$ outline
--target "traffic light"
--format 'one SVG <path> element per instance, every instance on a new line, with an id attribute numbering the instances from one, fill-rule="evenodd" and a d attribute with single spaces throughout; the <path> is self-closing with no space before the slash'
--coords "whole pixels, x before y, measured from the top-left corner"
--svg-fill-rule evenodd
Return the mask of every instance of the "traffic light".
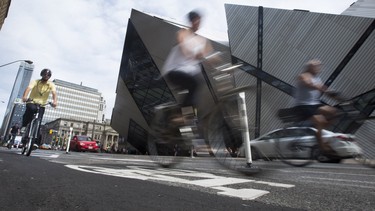
<path id="1" fill-rule="evenodd" d="M 53 130 L 51 128 L 49 131 L 49 134 L 52 134 L 53 132 Z"/>

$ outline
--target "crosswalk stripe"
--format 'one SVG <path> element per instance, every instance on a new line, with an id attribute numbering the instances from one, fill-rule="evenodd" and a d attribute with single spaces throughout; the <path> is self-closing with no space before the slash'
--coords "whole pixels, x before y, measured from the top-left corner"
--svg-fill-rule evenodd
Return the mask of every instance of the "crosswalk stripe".
<path id="1" fill-rule="evenodd" d="M 129 166 L 125 169 L 117 169 L 93 166 L 75 165 L 64 165 L 67 167 L 72 169 L 89 173 L 100 174 L 119 177 L 136 179 L 141 180 L 162 181 L 180 184 L 186 184 L 209 188 L 218 191 L 217 194 L 232 197 L 240 198 L 243 200 L 252 200 L 269 193 L 269 191 L 249 188 L 238 188 L 226 187 L 229 185 L 245 183 L 255 183 L 284 188 L 291 188 L 296 186 L 290 184 L 286 184 L 262 181 L 229 177 L 219 176 L 209 173 L 205 173 L 188 170 L 168 169 L 146 169 L 139 166 Z"/>

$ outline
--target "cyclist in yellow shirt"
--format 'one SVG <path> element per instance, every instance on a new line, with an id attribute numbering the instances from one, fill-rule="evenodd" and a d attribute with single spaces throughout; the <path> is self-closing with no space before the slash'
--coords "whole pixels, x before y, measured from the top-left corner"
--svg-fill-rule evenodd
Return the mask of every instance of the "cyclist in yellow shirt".
<path id="1" fill-rule="evenodd" d="M 34 114 L 37 110 L 37 104 L 44 105 L 46 104 L 50 93 L 52 93 L 52 106 L 55 107 L 57 106 L 57 101 L 56 88 L 54 82 L 48 81 L 51 77 L 52 73 L 50 69 L 43 69 L 39 75 L 43 78 L 36 80 L 32 81 L 25 90 L 22 98 L 24 103 L 26 101 L 26 110 L 23 116 L 22 128 L 21 131 L 23 132 L 25 127 L 32 121 Z M 45 111 L 45 107 L 41 106 L 39 112 L 39 119 L 42 120 Z M 32 99 L 32 101 L 28 101 L 28 99 Z"/>

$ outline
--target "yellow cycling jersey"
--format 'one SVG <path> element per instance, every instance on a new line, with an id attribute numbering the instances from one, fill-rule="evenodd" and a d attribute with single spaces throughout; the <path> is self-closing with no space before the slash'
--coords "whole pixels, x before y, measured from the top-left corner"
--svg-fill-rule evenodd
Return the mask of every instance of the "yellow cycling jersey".
<path id="1" fill-rule="evenodd" d="M 33 103 L 42 104 L 46 104 L 48 99 L 48 97 L 51 92 L 52 91 L 56 91 L 56 88 L 54 83 L 50 81 L 48 81 L 45 83 L 44 83 L 39 79 L 31 82 L 28 87 L 31 89 L 31 94 L 30 92 L 29 98 L 33 99 Z"/>

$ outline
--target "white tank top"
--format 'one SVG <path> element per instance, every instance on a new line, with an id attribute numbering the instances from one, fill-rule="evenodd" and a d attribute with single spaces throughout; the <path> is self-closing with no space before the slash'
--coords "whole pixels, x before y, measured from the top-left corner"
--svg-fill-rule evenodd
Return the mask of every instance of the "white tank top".
<path id="1" fill-rule="evenodd" d="M 314 105 L 321 104 L 320 99 L 321 93 L 320 91 L 306 86 L 301 83 L 303 82 L 298 81 L 297 83 L 295 95 L 295 105 Z M 323 83 L 319 77 L 313 77 L 312 80 L 312 82 L 314 85 Z"/>
<path id="2" fill-rule="evenodd" d="M 206 40 L 198 35 L 193 34 L 186 38 L 183 42 L 178 45 L 174 46 L 171 50 L 164 65 L 163 69 L 165 74 L 172 70 L 185 72 L 191 75 L 197 75 L 201 70 L 200 64 L 200 60 L 196 59 L 196 54 L 203 53 L 206 45 Z M 183 54 L 181 48 L 181 44 L 186 50 L 187 55 Z"/>

